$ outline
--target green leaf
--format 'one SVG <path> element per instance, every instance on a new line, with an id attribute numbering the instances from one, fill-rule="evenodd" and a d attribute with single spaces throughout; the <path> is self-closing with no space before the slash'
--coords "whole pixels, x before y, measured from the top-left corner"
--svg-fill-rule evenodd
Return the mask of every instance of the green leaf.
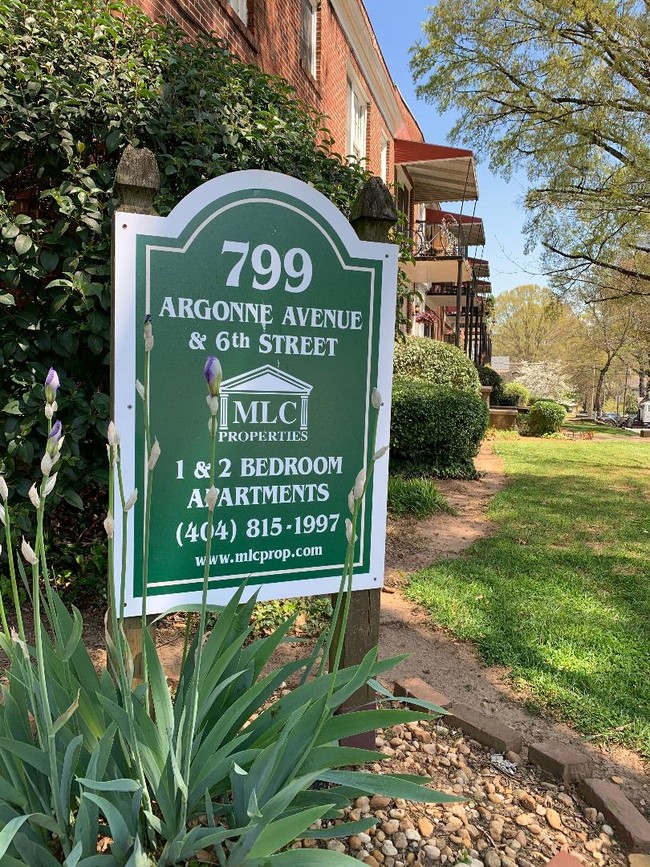
<path id="1" fill-rule="evenodd" d="M 327 828 L 315 829 L 309 829 L 298 835 L 296 839 L 326 839 L 351 836 L 363 832 L 376 825 L 380 820 L 374 817 L 370 817 L 359 820 L 355 822 L 343 823 Z"/>
<path id="2" fill-rule="evenodd" d="M 337 852 L 319 849 L 309 849 L 307 858 L 304 849 L 297 849 L 284 851 L 274 856 L 244 860 L 245 867 L 306 867 L 307 863 L 311 867 L 338 867 L 347 867 L 358 866 L 359 862 L 351 857 Z"/>
<path id="3" fill-rule="evenodd" d="M 316 806 L 284 817 L 264 827 L 250 851 L 248 858 L 258 858 L 271 855 L 290 843 L 300 834 L 321 818 L 334 804 Z"/>
<path id="4" fill-rule="evenodd" d="M 3 227 L 1 232 L 3 239 L 10 240 L 16 238 L 19 233 L 19 227 L 14 224 L 8 224 Z"/>
<path id="5" fill-rule="evenodd" d="M 3 293 L 5 294 L 0 294 L 0 305 L 9 306 L 15 306 L 15 300 L 14 296 L 8 293 Z"/>
<path id="6" fill-rule="evenodd" d="M 79 758 L 83 741 L 83 735 L 78 735 L 71 740 L 66 749 L 60 778 L 59 789 L 61 803 L 66 805 L 70 803 L 71 787 L 72 780 L 75 768 Z"/>
<path id="7" fill-rule="evenodd" d="M 82 856 L 83 852 L 83 847 L 81 842 L 77 842 L 70 853 L 63 863 L 63 867 L 77 867 L 79 861 Z"/>
<path id="8" fill-rule="evenodd" d="M 319 744 L 329 743 L 376 728 L 384 728 L 405 723 L 426 719 L 427 715 L 422 712 L 392 709 L 375 711 L 371 710 L 339 714 L 328 720 L 322 730 L 318 740 Z"/>
<path id="9" fill-rule="evenodd" d="M 73 621 L 73 626 L 69 636 L 68 636 L 62 655 L 63 660 L 68 661 L 72 656 L 81 640 L 83 629 L 83 619 L 78 609 L 72 607 Z"/>
<path id="10" fill-rule="evenodd" d="M 149 631 L 145 630 L 143 637 L 143 649 L 147 663 L 147 667 L 149 678 L 149 684 L 153 700 L 156 724 L 167 737 L 171 738 L 174 728 L 174 719 L 173 708 L 168 685 L 154 642 Z"/>
<path id="11" fill-rule="evenodd" d="M 179 859 L 188 859 L 195 855 L 200 849 L 207 848 L 221 842 L 226 839 L 234 837 L 241 833 L 243 829 L 208 828 L 202 827 L 197 827 L 190 830 L 183 839 L 179 856 Z"/>
<path id="12" fill-rule="evenodd" d="M 41 750 L 29 744 L 4 737 L 0 737 L 0 750 L 5 750 L 15 755 L 31 766 L 35 768 L 42 773 L 48 775 L 49 773 L 49 760 L 47 754 Z"/>
<path id="13" fill-rule="evenodd" d="M 72 506 L 82 511 L 84 507 L 83 501 L 75 491 L 69 488 L 66 488 L 63 495 L 65 500 Z"/>
<path id="14" fill-rule="evenodd" d="M 79 705 L 80 688 L 77 692 L 76 697 L 70 706 L 54 721 L 52 731 L 55 734 L 62 729 L 77 709 Z"/>
<path id="15" fill-rule="evenodd" d="M 9 821 L 0 832 L 0 859 L 2 859 L 6 853 L 14 838 L 24 823 L 27 822 L 30 817 L 28 814 L 23 816 L 17 816 Z"/>
<path id="16" fill-rule="evenodd" d="M 86 792 L 84 792 L 82 797 L 89 800 L 97 805 L 104 815 L 108 823 L 114 844 L 118 850 L 117 855 L 126 853 L 131 847 L 133 840 L 132 836 L 119 809 L 106 799 L 98 795 Z"/>
<path id="17" fill-rule="evenodd" d="M 395 696 L 378 681 L 374 679 L 368 679 L 368 685 L 376 692 L 389 700 L 401 703 L 406 703 L 410 706 L 414 705 L 425 709 L 430 712 L 441 715 L 449 715 L 448 711 L 432 703 L 425 700 L 418 700 L 411 697 Z"/>
<path id="18" fill-rule="evenodd" d="M 429 789 L 424 786 L 392 775 L 374 774 L 352 771 L 333 771 L 322 772 L 318 777 L 323 781 L 348 786 L 358 791 L 370 794 L 376 794 L 418 802 L 429 803 L 455 803 L 464 799 Z M 421 778 L 423 783 L 432 782 L 427 778 Z"/>
<path id="19" fill-rule="evenodd" d="M 26 235 L 20 234 L 15 238 L 14 245 L 15 249 L 18 255 L 23 255 L 27 253 L 31 248 L 33 244 L 31 237 Z"/>
<path id="20" fill-rule="evenodd" d="M 137 781 L 129 778 L 123 778 L 106 781 L 99 781 L 81 777 L 77 777 L 77 781 L 85 787 L 96 791 L 119 792 L 133 792 L 140 791 L 142 787 Z"/>
<path id="21" fill-rule="evenodd" d="M 59 262 L 59 255 L 55 252 L 50 250 L 42 249 L 39 258 L 42 267 L 49 273 L 55 270 Z"/>
<path id="22" fill-rule="evenodd" d="M 136 837 L 133 852 L 131 856 L 124 866 L 126 867 L 150 867 L 151 862 L 140 841 L 139 837 Z"/>
<path id="23" fill-rule="evenodd" d="M 344 766 L 351 766 L 362 765 L 367 763 L 388 760 L 388 756 L 381 752 L 342 746 L 320 746 L 313 749 L 303 766 L 305 772 L 329 769 Z"/>

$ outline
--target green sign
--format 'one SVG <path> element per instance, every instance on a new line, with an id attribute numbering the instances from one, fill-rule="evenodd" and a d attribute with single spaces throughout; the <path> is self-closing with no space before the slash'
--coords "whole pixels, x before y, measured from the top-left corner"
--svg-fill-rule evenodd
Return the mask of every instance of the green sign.
<path id="1" fill-rule="evenodd" d="M 397 261 L 395 246 L 360 241 L 345 218 L 325 197 L 300 181 L 278 174 L 250 170 L 211 180 L 189 194 L 167 218 L 118 213 L 115 233 L 115 417 L 122 440 L 122 462 L 126 488 L 146 491 L 146 461 L 141 408 L 135 385 L 144 368 L 143 321 L 150 314 L 154 338 L 150 359 L 150 431 L 158 438 L 162 452 L 154 470 L 147 596 L 150 614 L 199 600 L 203 576 L 208 515 L 205 499 L 210 475 L 209 413 L 202 371 L 208 355 L 216 355 L 223 369 L 218 418 L 216 477 L 217 498 L 210 569 L 210 602 L 224 602 L 243 580 L 264 599 L 334 592 L 338 589 L 346 547 L 345 522 L 348 513 L 348 495 L 358 471 L 370 462 L 376 413 L 369 400 L 376 386 L 386 402 L 379 416 L 377 447 L 387 444 Z M 383 575 L 388 461 L 378 461 L 359 522 L 355 564 L 355 589 L 381 586 Z M 141 494 L 133 511 L 128 543 L 126 615 L 141 611 L 143 562 L 142 518 L 146 500 Z"/>

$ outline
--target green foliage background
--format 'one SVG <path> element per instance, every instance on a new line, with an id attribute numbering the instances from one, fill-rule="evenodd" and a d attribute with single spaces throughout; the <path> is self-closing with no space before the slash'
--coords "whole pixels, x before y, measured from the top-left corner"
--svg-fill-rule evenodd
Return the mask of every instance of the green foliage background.
<path id="1" fill-rule="evenodd" d="M 81 508 L 83 494 L 106 477 L 103 437 L 109 416 L 110 282 L 110 226 L 115 203 L 112 188 L 116 166 L 127 143 L 154 151 L 161 171 L 161 189 L 155 205 L 163 216 L 188 192 L 207 179 L 231 171 L 252 168 L 282 171 L 312 184 L 346 211 L 365 176 L 362 166 L 345 164 L 333 152 L 322 118 L 301 104 L 288 84 L 237 61 L 217 38 L 202 37 L 191 43 L 173 25 L 155 26 L 143 15 L 126 4 L 93 0 L 8 0 L 0 6 L 0 109 L 3 125 L 0 146 L 0 327 L 2 331 L 0 405 L 5 421 L 0 439 L 0 470 L 23 497 L 32 483 L 31 466 L 45 431 L 42 418 L 43 382 L 49 366 L 55 366 L 61 379 L 60 406 L 66 420 L 66 456 L 56 488 L 70 504 Z"/>

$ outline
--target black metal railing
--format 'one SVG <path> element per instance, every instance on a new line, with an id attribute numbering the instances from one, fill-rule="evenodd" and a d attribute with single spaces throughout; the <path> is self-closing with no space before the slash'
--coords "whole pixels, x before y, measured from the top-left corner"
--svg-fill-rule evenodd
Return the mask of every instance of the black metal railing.
<path id="1" fill-rule="evenodd" d="M 410 234 L 413 244 L 413 254 L 416 259 L 438 259 L 467 257 L 467 246 L 462 225 L 451 215 L 447 214 L 437 221 L 416 220 L 410 230 Z"/>

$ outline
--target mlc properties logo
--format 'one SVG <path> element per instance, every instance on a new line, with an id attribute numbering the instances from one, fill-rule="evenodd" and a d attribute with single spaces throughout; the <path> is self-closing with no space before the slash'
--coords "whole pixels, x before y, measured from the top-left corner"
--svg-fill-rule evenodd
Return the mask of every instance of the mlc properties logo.
<path id="1" fill-rule="evenodd" d="M 312 385 L 270 365 L 265 365 L 222 382 L 220 390 L 219 442 L 296 442 L 308 440 L 308 406 Z"/>

